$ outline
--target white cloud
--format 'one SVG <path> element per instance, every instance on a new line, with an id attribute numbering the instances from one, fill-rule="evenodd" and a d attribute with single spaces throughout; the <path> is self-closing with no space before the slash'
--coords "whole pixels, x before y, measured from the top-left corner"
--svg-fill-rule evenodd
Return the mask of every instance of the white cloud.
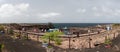
<path id="1" fill-rule="evenodd" d="M 46 13 L 44 14 L 40 14 L 41 17 L 51 17 L 56 16 L 61 14 L 59 13 Z"/>
<path id="2" fill-rule="evenodd" d="M 82 8 L 77 10 L 77 12 L 81 13 L 85 13 L 87 14 L 82 14 L 82 16 L 86 16 L 99 17 L 113 17 L 120 16 L 119 13 L 120 15 L 120 8 L 113 8 L 106 6 L 96 6 L 92 7 L 89 7 L 92 9 L 83 8 L 85 9 Z M 86 11 L 87 11 L 87 12 L 86 13 Z"/>
<path id="3" fill-rule="evenodd" d="M 116 9 L 115 12 L 120 13 L 120 9 Z"/>
<path id="4" fill-rule="evenodd" d="M 102 14 L 98 13 L 94 13 L 95 16 L 98 17 L 102 16 Z"/>
<path id="5" fill-rule="evenodd" d="M 93 15 L 98 17 L 99 16 L 108 16 L 106 17 L 114 16 L 112 17 L 116 16 L 120 16 L 119 13 L 120 15 L 120 9 L 112 8 L 105 6 L 101 6 L 97 7 L 92 7 L 92 10 L 94 11 L 90 12 L 94 14 Z"/>
<path id="6" fill-rule="evenodd" d="M 102 7 L 102 13 L 100 14 L 103 14 L 105 16 L 114 16 L 112 17 L 116 16 L 120 16 L 119 13 L 120 15 L 120 9 L 112 8 L 106 7 Z"/>
<path id="7" fill-rule="evenodd" d="M 2 18 L 9 17 L 13 17 L 21 15 L 26 11 L 27 11 L 27 10 L 29 6 L 29 4 L 25 3 L 21 3 L 23 4 L 2 4 L 0 7 L 0 17 L 4 17 Z"/>
<path id="8" fill-rule="evenodd" d="M 0 0 L 0 3 L 4 2 L 6 0 Z"/>
<path id="9" fill-rule="evenodd" d="M 114 11 L 110 8 L 105 6 L 102 6 L 101 9 L 103 12 L 108 12 L 106 13 L 111 12 Z"/>
<path id="10" fill-rule="evenodd" d="M 50 12 L 52 13 L 41 13 L 37 14 L 38 17 L 43 20 L 50 19 L 52 19 L 50 18 L 54 19 L 54 17 L 61 15 L 60 13 Z"/>
<path id="11" fill-rule="evenodd" d="M 115 9 L 114 13 L 112 14 L 115 16 L 120 16 L 119 13 L 120 15 L 120 9 Z"/>
<path id="12" fill-rule="evenodd" d="M 92 7 L 92 10 L 96 11 L 98 8 L 96 7 Z"/>
<path id="13" fill-rule="evenodd" d="M 79 9 L 76 11 L 80 13 L 85 13 L 86 11 L 86 9 L 81 9 L 83 8 Z"/>

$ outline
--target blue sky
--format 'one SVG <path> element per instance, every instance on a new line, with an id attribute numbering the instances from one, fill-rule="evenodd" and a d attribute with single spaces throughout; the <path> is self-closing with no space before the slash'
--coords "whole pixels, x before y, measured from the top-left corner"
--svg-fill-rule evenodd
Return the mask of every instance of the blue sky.
<path id="1" fill-rule="evenodd" d="M 120 0 L 0 0 L 0 23 L 45 23 L 49 22 L 58 23 L 119 23 L 120 21 Z"/>

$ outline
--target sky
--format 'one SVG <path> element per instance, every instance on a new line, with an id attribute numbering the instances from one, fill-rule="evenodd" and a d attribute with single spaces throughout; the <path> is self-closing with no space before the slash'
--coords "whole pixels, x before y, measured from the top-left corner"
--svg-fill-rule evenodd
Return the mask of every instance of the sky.
<path id="1" fill-rule="evenodd" d="M 120 0 L 0 0 L 0 23 L 46 23 L 50 22 L 55 23 L 120 23 Z"/>

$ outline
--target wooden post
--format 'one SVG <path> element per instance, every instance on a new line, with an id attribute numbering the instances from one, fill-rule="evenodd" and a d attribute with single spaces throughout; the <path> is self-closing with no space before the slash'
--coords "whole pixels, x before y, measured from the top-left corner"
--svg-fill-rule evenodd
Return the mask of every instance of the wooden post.
<path id="1" fill-rule="evenodd" d="M 50 35 L 49 37 L 49 46 L 50 44 Z"/>
<path id="2" fill-rule="evenodd" d="M 27 32 L 27 39 L 28 41 L 28 36 L 29 36 Z"/>
<path id="3" fill-rule="evenodd" d="M 113 37 L 115 40 L 115 34 L 114 32 L 114 37 Z"/>
<path id="4" fill-rule="evenodd" d="M 91 48 L 91 40 L 92 40 L 89 36 L 89 48 Z"/>
<path id="5" fill-rule="evenodd" d="M 107 38 L 107 36 L 105 36 L 105 41 Z"/>
<path id="6" fill-rule="evenodd" d="M 69 40 L 69 50 L 70 48 L 70 43 L 71 39 L 70 35 L 68 35 L 69 37 L 68 36 Z"/>
<path id="7" fill-rule="evenodd" d="M 39 35 L 37 35 L 37 41 L 39 41 Z"/>
<path id="8" fill-rule="evenodd" d="M 79 32 L 77 32 L 77 37 L 79 37 Z"/>

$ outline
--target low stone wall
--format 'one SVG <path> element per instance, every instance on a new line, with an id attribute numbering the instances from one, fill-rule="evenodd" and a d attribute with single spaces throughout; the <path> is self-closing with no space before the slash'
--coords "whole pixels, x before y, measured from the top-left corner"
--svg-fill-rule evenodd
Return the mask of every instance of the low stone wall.
<path id="1" fill-rule="evenodd" d="M 93 40 L 90 41 L 91 45 L 90 44 L 91 48 L 92 48 L 96 47 L 93 45 L 97 42 L 102 43 L 104 43 L 105 39 L 105 37 L 112 39 L 118 36 L 118 32 L 110 31 L 109 34 L 109 36 L 107 32 L 103 34 L 103 33 L 90 36 L 90 38 Z M 84 48 L 89 48 L 89 36 L 85 36 L 83 37 L 75 38 L 71 38 L 70 45 L 71 43 L 71 48 L 79 49 Z M 63 40 L 62 45 L 58 46 L 65 49 L 68 48 L 69 44 L 69 43 L 68 39 L 64 41 Z"/>
<path id="2" fill-rule="evenodd" d="M 70 44 L 71 48 L 79 49 L 84 48 L 89 48 L 89 37 L 93 40 L 90 41 L 91 44 L 91 47 L 94 48 L 95 46 L 93 45 L 97 42 L 102 43 L 104 43 L 105 39 L 105 37 L 110 37 L 108 38 L 113 39 L 115 35 L 116 38 L 118 36 L 118 32 L 114 30 L 107 32 L 102 32 L 99 34 L 92 35 L 90 36 L 84 36 L 77 38 L 71 38 Z M 60 47 L 64 49 L 67 49 L 69 46 L 69 42 L 68 38 L 61 38 L 63 41 L 61 46 L 60 44 L 59 47 Z M 42 41 L 41 39 L 40 36 L 38 37 L 37 35 L 29 34 L 29 38 L 35 41 L 43 42 Z M 50 42 L 53 43 L 55 42 Z M 109 32 L 109 36 L 108 34 Z M 59 45 L 57 45 L 55 45 L 57 46 Z"/>

